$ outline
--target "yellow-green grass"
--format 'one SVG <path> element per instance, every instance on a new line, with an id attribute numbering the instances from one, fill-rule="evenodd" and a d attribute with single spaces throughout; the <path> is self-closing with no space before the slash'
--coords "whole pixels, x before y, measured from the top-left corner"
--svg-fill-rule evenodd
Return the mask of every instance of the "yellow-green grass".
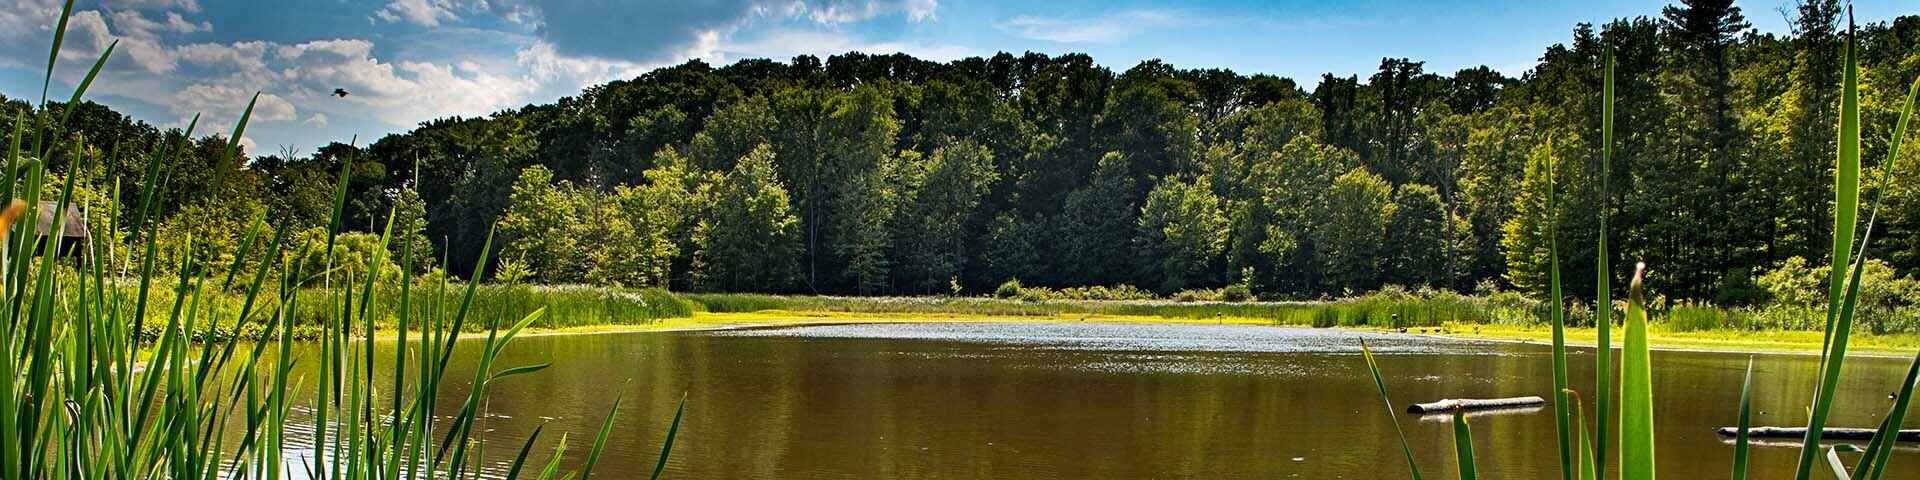
<path id="1" fill-rule="evenodd" d="M 531 335 L 579 334 L 797 326 L 813 324 L 856 324 L 962 322 L 1050 323 L 1097 322 L 1113 323 L 1270 325 L 1293 328 L 1309 328 L 1305 323 L 1276 322 L 1273 318 L 1241 316 L 1200 317 L 1061 313 L 1021 315 L 1011 314 L 979 314 L 956 312 L 921 312 L 774 310 L 746 312 L 697 312 L 687 318 L 666 318 L 643 324 L 610 324 L 528 329 Z M 1673 331 L 1656 325 L 1648 330 L 1649 342 L 1654 349 L 1742 352 L 1818 354 L 1821 341 L 1820 331 L 1743 331 L 1739 330 Z M 1550 340 L 1551 328 L 1547 325 L 1489 324 L 1454 322 L 1432 327 L 1410 327 L 1404 332 L 1442 337 L 1546 344 Z M 1903 356 L 1920 347 L 1920 335 L 1906 334 L 1856 335 L 1850 355 Z M 1597 343 L 1596 329 L 1590 327 L 1566 328 L 1568 346 L 1592 347 Z M 1339 328 L 1400 333 L 1397 329 L 1358 326 Z M 1620 345 L 1624 339 L 1623 329 L 1612 329 L 1613 345 Z"/>

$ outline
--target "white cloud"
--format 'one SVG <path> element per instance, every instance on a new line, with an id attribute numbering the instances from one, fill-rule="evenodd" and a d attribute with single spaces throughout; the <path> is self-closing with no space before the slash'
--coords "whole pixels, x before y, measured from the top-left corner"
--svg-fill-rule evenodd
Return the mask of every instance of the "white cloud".
<path id="1" fill-rule="evenodd" d="M 272 41 L 273 36 L 232 38 L 237 29 L 219 29 L 195 0 L 95 0 L 72 14 L 55 78 L 70 85 L 79 79 L 99 53 L 117 39 L 119 47 L 88 95 L 163 127 L 182 127 L 200 113 L 196 134 L 226 134 L 254 92 L 261 92 L 248 134 L 268 143 L 309 143 L 356 131 L 370 136 L 448 115 L 474 116 L 577 93 L 580 88 L 695 59 L 723 65 L 731 58 L 760 57 L 785 58 L 798 54 L 830 55 L 854 50 L 872 53 L 902 52 L 937 61 L 974 54 L 964 47 L 911 41 L 878 41 L 844 30 L 847 24 L 885 18 L 896 23 L 934 21 L 939 0 L 712 0 L 691 5 L 673 0 L 640 0 L 599 6 L 599 0 L 382 0 L 369 7 L 373 33 L 364 25 L 337 26 L 340 37 L 306 41 Z M 0 0 L 0 67 L 38 71 L 60 9 L 59 0 Z M 396 30 L 415 35 L 411 26 L 437 27 L 418 36 L 460 29 L 475 40 L 416 45 L 385 44 Z M 331 95 L 336 87 L 351 92 L 345 99 Z M 483 22 L 483 13 L 510 23 Z M 616 30 L 633 36 L 604 35 Z M 500 59 L 499 51 L 516 52 Z"/>
<path id="2" fill-rule="evenodd" d="M 168 12 L 166 16 L 166 25 L 170 30 L 180 33 L 189 33 L 211 31 L 211 26 L 210 22 L 204 20 L 197 24 L 187 21 L 182 15 L 177 12 Z"/>
<path id="3" fill-rule="evenodd" d="M 892 1 L 874 0 L 826 0 L 813 2 L 795 2 L 790 5 L 790 12 L 795 14 L 804 13 L 808 18 L 821 23 L 847 23 L 867 20 L 886 14 L 897 12 L 903 13 L 912 21 L 921 21 L 931 19 L 937 7 L 937 0 L 896 0 Z"/>
<path id="4" fill-rule="evenodd" d="M 265 68 L 268 43 L 259 41 L 250 41 L 227 44 L 207 43 L 190 44 L 179 47 L 178 52 L 180 59 L 192 65 L 204 67 L 227 69 L 241 71 L 258 71 Z"/>
<path id="5" fill-rule="evenodd" d="M 964 46 L 913 42 L 871 42 L 836 31 L 820 30 L 788 29 L 774 31 L 749 41 L 727 44 L 719 47 L 720 51 L 733 58 L 761 58 L 784 59 L 803 54 L 825 56 L 855 51 L 872 54 L 904 53 L 920 58 L 933 61 L 946 61 L 978 54 Z"/>
<path id="6" fill-rule="evenodd" d="M 180 120 L 174 126 L 183 127 L 194 114 L 200 114 L 200 121 L 196 129 L 201 134 L 226 134 L 232 131 L 233 122 L 237 121 L 254 91 L 228 85 L 212 84 L 192 84 L 175 93 L 166 105 Z M 297 118 L 297 113 L 293 104 L 276 94 L 261 92 L 249 121 L 250 129 L 264 123 L 287 121 Z"/>
<path id="7" fill-rule="evenodd" d="M 173 9 L 177 8 L 189 12 L 198 12 L 201 8 L 197 0 L 109 0 L 101 3 L 114 10 L 128 9 L 155 10 L 164 9 Z"/>
<path id="8" fill-rule="evenodd" d="M 937 0 L 906 0 L 904 7 L 905 11 L 909 19 L 917 22 L 922 21 L 931 20 L 936 18 Z"/>
<path id="9" fill-rule="evenodd" d="M 392 0 L 373 14 L 378 18 L 388 22 L 403 21 L 425 27 L 432 27 L 439 26 L 442 21 L 451 21 L 459 19 L 453 10 L 454 6 L 451 0 Z"/>
<path id="10" fill-rule="evenodd" d="M 1188 20 L 1169 12 L 1157 10 L 1130 10 L 1091 18 L 1064 18 L 1021 15 L 996 24 L 996 28 L 1013 35 L 1030 39 L 1067 43 L 1108 43 L 1122 41 L 1149 29 L 1190 24 Z"/>

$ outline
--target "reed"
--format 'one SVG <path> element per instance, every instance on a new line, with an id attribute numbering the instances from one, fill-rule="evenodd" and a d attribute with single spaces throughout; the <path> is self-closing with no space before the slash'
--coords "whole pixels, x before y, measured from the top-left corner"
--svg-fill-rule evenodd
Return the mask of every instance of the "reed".
<path id="1" fill-rule="evenodd" d="M 264 264 L 250 277 L 215 278 L 189 258 L 181 261 L 172 279 L 156 273 L 151 212 L 157 200 L 148 187 L 129 225 L 143 254 L 137 271 L 124 278 L 102 267 L 128 261 L 126 255 L 87 241 L 91 263 L 81 269 L 56 268 L 59 261 L 34 255 L 51 237 L 34 228 L 47 172 L 42 159 L 62 154 L 76 167 L 92 160 L 65 142 L 66 117 L 49 116 L 43 86 L 42 107 L 32 118 L 17 115 L 0 182 L 0 195 L 15 199 L 0 217 L 0 371 L 0 459 L 0 478 L 383 479 L 461 478 L 478 475 L 485 443 L 471 435 L 490 386 L 545 369 L 548 365 L 495 365 L 500 353 L 524 330 L 550 318 L 553 311 L 523 297 L 502 296 L 517 306 L 475 307 L 479 283 L 414 288 L 412 277 L 387 286 L 376 273 L 332 267 L 314 270 L 279 260 L 285 251 L 333 250 L 334 234 L 323 245 L 287 245 L 284 228 L 256 249 L 267 228 L 250 226 L 235 259 Z M 466 330 L 486 332 L 476 349 L 479 367 L 471 380 L 449 379 L 446 374 Z M 172 174 L 159 166 L 186 146 L 183 140 L 147 152 L 142 184 L 153 185 Z M 685 314 L 688 308 L 635 300 L 647 306 L 596 307 L 617 316 Z M 377 318 L 401 333 L 396 354 L 376 355 L 373 346 Z M 76 188 L 73 174 L 60 184 L 51 225 L 59 225 Z M 588 468 L 568 475 L 559 468 L 564 439 L 537 478 L 589 477 Z M 55 33 L 47 67 L 49 84 L 73 2 L 67 1 Z M 339 177 L 330 232 L 337 233 L 351 158 Z M 236 122 L 224 154 L 234 156 L 252 110 L 252 103 Z M 311 455 L 294 455 L 290 447 L 296 432 L 310 432 Z M 71 96 L 78 101 L 112 51 L 111 45 Z M 534 443 L 530 437 L 505 477 L 518 477 Z M 301 325 L 311 334 L 313 353 L 294 349 Z M 311 425 L 297 425 L 290 413 L 296 407 L 312 411 Z M 464 402 L 441 405 L 441 399 L 464 388 Z M 238 288 L 232 303 L 215 308 L 218 297 Z M 260 342 L 221 332 L 256 331 Z M 305 279 L 323 278 L 324 288 L 302 288 Z M 391 386 L 375 384 L 383 369 L 395 380 Z M 608 439 L 605 427 L 593 447 L 596 455 Z M 411 266 L 414 252 L 403 252 L 401 263 Z M 378 253 L 391 237 L 391 219 Z M 475 270 L 484 270 L 488 257 L 483 253 Z"/>
<path id="2" fill-rule="evenodd" d="M 1833 239 L 1820 364 L 1795 478 L 1810 479 L 1817 464 L 1824 463 L 1834 478 L 1878 479 L 1887 471 L 1895 436 L 1904 419 L 1920 373 L 1920 354 L 1916 354 L 1891 407 L 1851 473 L 1840 456 L 1840 446 L 1822 450 L 1819 441 L 1830 415 L 1855 325 L 1861 281 L 1884 188 L 1876 189 L 1865 228 L 1859 228 L 1861 170 L 1858 78 L 1854 27 L 1849 20 L 1844 60 L 1839 143 L 1835 158 Z M 1648 334 L 1651 315 L 1645 295 L 1645 264 L 1638 264 L 1631 282 L 1624 325 L 1625 337 L 1618 380 L 1619 406 L 1610 406 L 1606 400 L 1614 394 L 1608 329 L 1611 323 L 1608 274 L 1606 208 L 1600 208 L 1598 313 L 1596 324 L 1600 349 L 1596 381 L 1597 440 L 1591 441 L 1574 390 L 1566 389 L 1562 307 L 1549 305 L 1554 336 L 1552 362 L 1557 393 L 1555 410 L 1563 479 L 1601 479 L 1608 463 L 1606 432 L 1610 416 L 1617 415 L 1619 479 L 1654 480 L 1657 434 L 1654 419 L 1655 401 Z M 1754 383 L 1751 359 L 1742 389 L 1733 459 L 1733 479 L 1748 477 L 1748 432 Z M 1668 311 L 1667 327 L 1682 331 L 1715 329 L 1729 326 L 1721 309 L 1684 305 Z M 1611 153 L 1613 65 L 1610 52 L 1605 65 L 1602 178 L 1600 188 L 1605 191 L 1606 162 Z M 1455 416 L 1455 446 L 1461 478 L 1474 478 L 1472 444 L 1464 418 Z M 1916 102 L 1920 100 L 1920 80 L 1913 82 L 1894 131 L 1887 158 L 1897 158 Z M 1559 298 L 1557 245 L 1551 243 L 1550 288 L 1554 298 Z M 1369 351 L 1364 355 L 1384 401 L 1388 392 Z M 1891 161 L 1880 181 L 1891 181 Z"/>

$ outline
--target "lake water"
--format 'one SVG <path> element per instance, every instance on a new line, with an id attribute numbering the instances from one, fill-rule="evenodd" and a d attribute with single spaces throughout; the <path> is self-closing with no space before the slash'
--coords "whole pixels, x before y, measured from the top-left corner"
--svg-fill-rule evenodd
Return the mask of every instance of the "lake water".
<path id="1" fill-rule="evenodd" d="M 568 465 L 578 465 L 613 400 L 625 398 L 595 478 L 633 478 L 651 471 L 676 403 L 687 398 L 686 414 L 665 477 L 674 479 L 901 478 L 939 479 L 1222 478 L 1405 478 L 1405 467 L 1396 438 L 1358 350 L 1363 339 L 1374 348 L 1397 405 L 1461 397 L 1551 396 L 1550 351 L 1545 346 L 1453 340 L 1410 335 L 1264 326 L 1074 323 L 925 323 L 809 326 L 768 329 L 529 337 L 514 341 L 498 364 L 503 367 L 551 361 L 554 367 L 495 385 L 480 432 L 488 455 L 504 465 L 535 426 L 546 424 L 539 450 L 549 452 L 563 431 L 571 433 Z M 1660 476 L 1667 478 L 1725 478 L 1733 449 L 1711 429 L 1734 424 L 1747 354 L 1657 351 L 1653 353 Z M 1470 416 L 1481 474 L 1488 478 L 1559 478 L 1552 408 Z M 1755 360 L 1755 425 L 1801 424 L 1818 361 L 1810 356 L 1762 355 Z M 1849 358 L 1832 426 L 1873 426 L 1906 368 L 1905 359 Z M 1397 413 L 1425 474 L 1439 478 L 1453 477 L 1452 429 L 1446 418 Z M 1755 446 L 1755 478 L 1789 477 L 1798 453 L 1796 439 L 1788 446 Z M 1920 448 L 1904 443 L 1887 478 L 1920 479 Z M 1591 391 L 1593 351 L 1581 348 L 1569 356 L 1576 388 Z M 471 378 L 472 355 L 458 355 L 448 379 Z M 455 408 L 466 393 L 448 388 L 440 403 Z"/>

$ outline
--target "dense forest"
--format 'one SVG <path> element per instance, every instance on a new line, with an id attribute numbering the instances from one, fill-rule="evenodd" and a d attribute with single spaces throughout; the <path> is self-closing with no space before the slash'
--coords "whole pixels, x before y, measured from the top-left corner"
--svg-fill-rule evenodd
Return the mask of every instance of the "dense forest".
<path id="1" fill-rule="evenodd" d="M 1826 250 L 1845 17 L 1836 0 L 1808 0 L 1790 11 L 1792 33 L 1760 34 L 1728 0 L 1697 0 L 1667 7 L 1656 15 L 1574 26 L 1570 41 L 1548 47 L 1519 79 L 1485 67 L 1433 73 L 1420 61 L 1387 57 L 1368 77 L 1324 75 L 1312 82 L 1147 61 L 1117 73 L 1085 55 L 1008 54 L 935 63 L 900 54 L 744 60 L 721 68 L 695 61 L 587 89 L 578 95 L 476 118 L 444 118 L 362 145 L 343 143 L 221 160 L 225 139 L 157 128 L 89 102 L 74 106 L 72 132 L 87 154 L 47 159 L 56 174 L 78 176 L 94 213 L 130 208 L 146 193 L 136 184 L 150 155 L 165 158 L 157 217 L 161 256 L 195 255 L 206 268 L 225 268 L 244 225 L 262 217 L 299 231 L 328 224 L 336 178 L 350 164 L 345 224 L 377 234 L 390 217 L 413 252 L 431 251 L 462 277 L 497 224 L 500 263 L 484 274 L 517 281 L 667 287 L 678 290 L 906 294 L 985 291 L 1008 279 L 1046 286 L 1128 285 L 1164 292 L 1240 284 L 1267 298 L 1315 298 L 1394 285 L 1544 291 L 1548 231 L 1557 231 L 1567 292 L 1593 292 L 1594 269 L 1598 208 L 1611 213 L 1611 257 L 1651 265 L 1650 286 L 1669 296 L 1736 304 L 1758 300 L 1757 276 L 1796 257 L 1820 258 Z M 1888 189 L 1877 232 L 1898 275 L 1920 272 L 1920 185 L 1910 180 L 1920 156 L 1884 158 L 1900 103 L 1920 70 L 1920 15 L 1859 26 L 1867 187 Z M 1605 188 L 1599 178 L 1602 63 L 1609 51 L 1616 60 L 1615 143 Z M 119 243 L 146 233 L 116 228 Z"/>

